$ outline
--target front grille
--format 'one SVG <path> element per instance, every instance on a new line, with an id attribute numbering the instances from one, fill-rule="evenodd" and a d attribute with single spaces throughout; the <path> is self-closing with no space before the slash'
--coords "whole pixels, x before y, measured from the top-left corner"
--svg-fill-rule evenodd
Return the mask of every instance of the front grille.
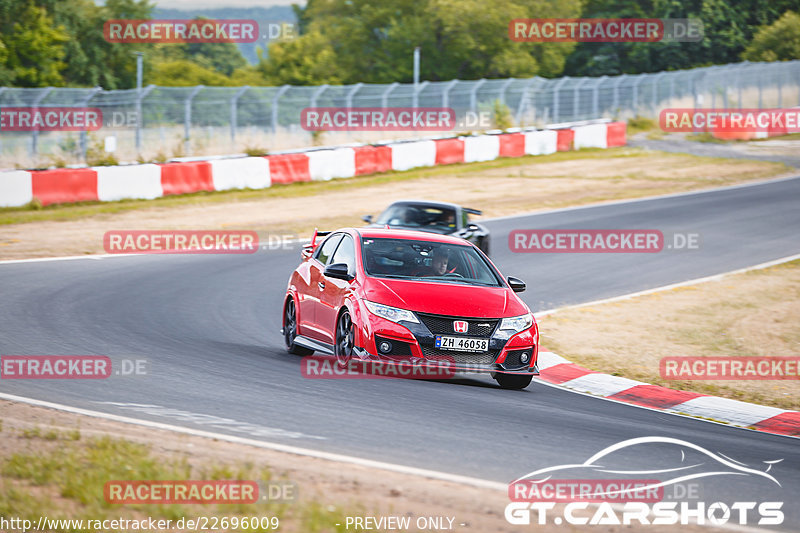
<path id="1" fill-rule="evenodd" d="M 487 352 L 473 353 L 475 352 L 459 352 L 439 349 L 432 346 L 422 345 L 421 347 L 423 355 L 429 358 L 439 359 L 446 361 L 454 362 L 457 364 L 478 364 L 483 365 L 488 364 L 492 364 L 498 356 L 498 350 L 491 350 Z"/>
<path id="2" fill-rule="evenodd" d="M 499 320 L 494 319 L 468 318 L 416 313 L 425 325 L 433 334 L 446 335 L 464 335 L 480 337 L 487 337 L 491 336 L 495 329 Z M 467 321 L 469 325 L 466 333 L 456 333 L 453 324 L 454 320 L 460 320 Z"/>

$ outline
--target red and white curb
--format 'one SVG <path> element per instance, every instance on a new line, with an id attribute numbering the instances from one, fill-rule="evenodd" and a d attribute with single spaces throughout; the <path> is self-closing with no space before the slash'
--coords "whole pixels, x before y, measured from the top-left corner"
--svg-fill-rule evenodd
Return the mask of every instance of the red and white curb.
<path id="1" fill-rule="evenodd" d="M 687 391 L 676 390 L 590 370 L 573 363 L 553 352 L 539 352 L 538 363 L 541 375 L 538 379 L 564 388 L 646 408 L 706 419 L 731 425 L 776 434 L 800 437 L 800 412 L 759 405 Z"/>

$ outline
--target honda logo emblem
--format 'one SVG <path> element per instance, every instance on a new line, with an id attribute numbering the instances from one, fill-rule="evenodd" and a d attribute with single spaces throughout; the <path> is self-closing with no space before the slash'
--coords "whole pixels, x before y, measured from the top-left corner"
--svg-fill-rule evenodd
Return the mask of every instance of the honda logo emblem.
<path id="1" fill-rule="evenodd" d="M 468 327 L 469 325 L 467 321 L 463 321 L 457 320 L 453 322 L 453 327 L 455 332 L 460 333 L 465 333 L 468 331 Z"/>

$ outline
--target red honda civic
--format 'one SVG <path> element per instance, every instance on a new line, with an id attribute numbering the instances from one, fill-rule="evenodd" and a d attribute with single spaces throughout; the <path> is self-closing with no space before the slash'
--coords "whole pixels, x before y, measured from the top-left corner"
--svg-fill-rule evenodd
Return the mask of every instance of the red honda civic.
<path id="1" fill-rule="evenodd" d="M 344 367 L 352 360 L 393 362 L 399 359 L 435 365 L 444 360 L 458 373 L 489 372 L 502 388 L 524 389 L 538 373 L 537 361 L 539 336 L 537 324 L 528 307 L 515 293 L 525 290 L 524 281 L 511 277 L 505 279 L 484 253 L 471 243 L 457 237 L 397 229 L 347 228 L 326 234 L 316 233 L 313 243 L 303 249 L 303 261 L 290 276 L 283 308 L 283 334 L 288 352 L 307 356 L 315 352 L 335 356 L 338 363 Z M 328 235 L 320 244 L 315 241 L 319 235 Z"/>

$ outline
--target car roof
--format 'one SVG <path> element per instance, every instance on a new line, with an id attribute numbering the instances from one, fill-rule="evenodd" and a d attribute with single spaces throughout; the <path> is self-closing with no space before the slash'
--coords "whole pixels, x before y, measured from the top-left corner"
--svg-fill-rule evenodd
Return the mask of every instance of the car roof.
<path id="1" fill-rule="evenodd" d="M 460 209 L 460 206 L 456 204 L 447 202 L 438 202 L 422 200 L 400 200 L 392 203 L 389 207 L 396 205 L 416 205 L 428 207 L 440 207 L 453 209 L 457 210 Z"/>
<path id="2" fill-rule="evenodd" d="M 469 242 L 459 237 L 413 230 L 377 228 L 347 228 L 366 238 L 391 238 L 428 241 L 431 242 L 464 245 Z"/>

